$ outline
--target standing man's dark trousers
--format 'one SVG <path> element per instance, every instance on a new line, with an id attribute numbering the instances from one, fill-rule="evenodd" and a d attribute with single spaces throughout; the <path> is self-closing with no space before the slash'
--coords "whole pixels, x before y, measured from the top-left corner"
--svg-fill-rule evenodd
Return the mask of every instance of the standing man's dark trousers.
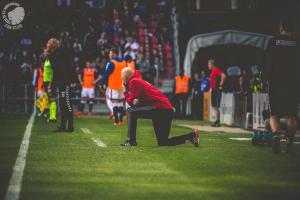
<path id="1" fill-rule="evenodd" d="M 186 106 L 188 97 L 188 93 L 180 93 L 182 94 L 177 94 L 175 95 L 176 105 L 176 117 L 178 117 L 182 118 L 186 116 Z"/>
<path id="2" fill-rule="evenodd" d="M 61 123 L 59 129 L 63 131 L 65 130 L 66 131 L 71 132 L 74 130 L 73 125 L 73 111 L 70 99 L 70 90 L 69 86 L 63 86 L 59 87 L 59 102 L 61 114 Z"/>
<path id="3" fill-rule="evenodd" d="M 159 146 L 171 146 L 183 144 L 188 140 L 192 140 L 194 135 L 194 131 L 188 134 L 175 137 L 169 138 L 170 130 L 173 117 L 173 110 L 164 109 L 160 109 L 149 106 L 144 106 L 142 107 L 132 107 L 128 108 L 128 138 L 131 144 L 136 144 L 136 132 L 137 122 L 138 118 L 147 119 L 152 119 L 152 121 L 157 140 Z"/>
<path id="4" fill-rule="evenodd" d="M 192 101 L 192 118 L 194 119 L 198 119 L 202 120 L 203 118 L 203 94 L 196 94 L 198 95 L 194 95 Z"/>

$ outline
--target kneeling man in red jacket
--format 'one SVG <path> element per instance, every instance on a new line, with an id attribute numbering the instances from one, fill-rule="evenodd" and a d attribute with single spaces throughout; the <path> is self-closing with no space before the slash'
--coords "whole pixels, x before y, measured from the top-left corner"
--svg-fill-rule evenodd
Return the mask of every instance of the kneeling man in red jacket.
<path id="1" fill-rule="evenodd" d="M 168 98 L 161 92 L 152 85 L 145 81 L 141 79 L 135 77 L 134 72 L 131 68 L 127 67 L 122 70 L 121 76 L 126 90 L 124 94 L 126 102 L 131 106 L 127 111 L 128 113 L 128 138 L 122 146 L 137 146 L 136 137 L 137 118 L 152 119 L 153 125 L 157 140 L 159 146 L 171 146 L 183 144 L 187 141 L 191 141 L 197 148 L 199 141 L 198 130 L 194 130 L 193 132 L 183 135 L 169 138 L 170 130 L 173 117 L 173 107 L 170 102 Z"/>

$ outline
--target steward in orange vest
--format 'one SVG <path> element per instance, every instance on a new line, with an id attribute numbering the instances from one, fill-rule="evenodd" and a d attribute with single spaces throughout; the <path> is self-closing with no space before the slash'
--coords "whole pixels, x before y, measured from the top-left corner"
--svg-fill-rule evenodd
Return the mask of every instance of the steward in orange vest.
<path id="1" fill-rule="evenodd" d="M 180 94 L 184 93 L 185 94 L 189 92 L 189 83 L 190 79 L 189 76 L 186 75 L 180 76 L 179 75 L 175 77 L 175 94 Z"/>
<path id="2" fill-rule="evenodd" d="M 176 104 L 175 102 L 176 113 L 177 117 L 185 117 L 186 113 L 186 109 L 187 99 L 189 94 L 190 88 L 190 77 L 186 75 L 184 75 L 184 71 L 183 68 L 180 68 L 180 73 L 179 75 L 175 77 L 175 89 L 174 87 L 175 98 Z"/>

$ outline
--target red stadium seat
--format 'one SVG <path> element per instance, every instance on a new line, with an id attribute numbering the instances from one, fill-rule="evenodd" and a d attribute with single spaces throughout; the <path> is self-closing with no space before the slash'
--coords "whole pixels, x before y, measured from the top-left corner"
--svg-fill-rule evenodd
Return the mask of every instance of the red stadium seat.
<path id="1" fill-rule="evenodd" d="M 139 29 L 141 30 L 138 30 L 138 36 L 143 37 L 145 36 L 145 31 L 143 29 Z"/>
<path id="2" fill-rule="evenodd" d="M 154 35 L 151 39 L 151 43 L 154 44 L 158 44 L 158 40 Z"/>
<path id="3" fill-rule="evenodd" d="M 164 44 L 162 48 L 164 52 L 165 51 L 171 51 L 172 49 L 171 45 L 169 44 Z"/>
<path id="4" fill-rule="evenodd" d="M 174 67 L 174 65 L 173 60 L 167 60 L 166 64 L 164 65 L 167 67 Z"/>
<path id="5" fill-rule="evenodd" d="M 166 59 L 173 59 L 173 54 L 170 52 L 169 52 L 165 54 L 164 57 Z"/>

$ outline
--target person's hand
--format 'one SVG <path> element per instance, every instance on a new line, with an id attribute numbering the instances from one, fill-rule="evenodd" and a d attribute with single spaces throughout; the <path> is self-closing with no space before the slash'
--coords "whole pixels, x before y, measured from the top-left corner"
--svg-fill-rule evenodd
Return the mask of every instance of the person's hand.
<path id="1" fill-rule="evenodd" d="M 95 84 L 98 82 L 94 81 L 92 83 L 93 85 L 97 85 Z"/>
<path id="2" fill-rule="evenodd" d="M 264 81 L 261 83 L 261 86 L 262 92 L 268 93 L 268 87 L 269 89 L 268 84 L 268 83 Z"/>
<path id="3" fill-rule="evenodd" d="M 219 87 L 220 92 L 221 91 L 223 90 L 223 86 L 221 84 Z"/>
<path id="4" fill-rule="evenodd" d="M 122 86 L 125 90 L 126 88 L 126 83 L 122 81 Z"/>
<path id="5" fill-rule="evenodd" d="M 140 100 L 138 99 L 134 99 L 133 101 L 133 105 L 137 105 L 140 104 Z"/>
<path id="6" fill-rule="evenodd" d="M 51 93 L 52 89 L 51 90 L 51 85 L 49 83 L 48 88 L 48 92 Z"/>

